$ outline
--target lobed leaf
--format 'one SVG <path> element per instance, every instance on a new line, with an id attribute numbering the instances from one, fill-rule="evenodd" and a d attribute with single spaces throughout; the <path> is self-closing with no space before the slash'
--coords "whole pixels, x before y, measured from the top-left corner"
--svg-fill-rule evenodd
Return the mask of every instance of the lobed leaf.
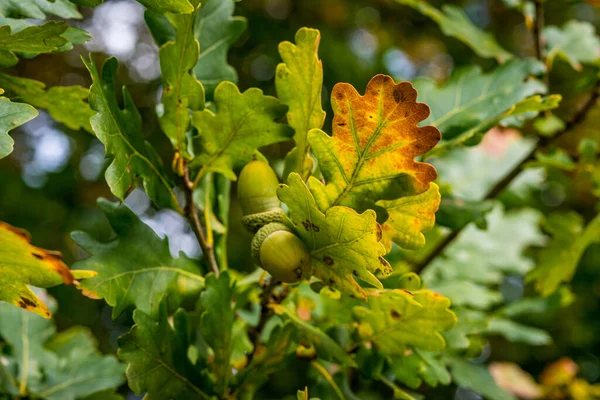
<path id="1" fill-rule="evenodd" d="M 444 85 L 438 87 L 433 81 L 423 80 L 415 82 L 415 86 L 424 102 L 429 105 L 432 114 L 422 123 L 437 127 L 442 133 L 443 140 L 428 156 L 460 144 L 476 144 L 487 131 L 505 118 L 549 109 L 557 107 L 561 96 L 551 96 L 545 99 L 535 95 L 546 92 L 544 84 L 530 76 L 540 74 L 545 67 L 535 60 L 528 59 L 524 60 L 513 60 L 504 64 L 487 74 L 483 74 L 480 68 L 471 66 L 456 70 Z"/>
<path id="2" fill-rule="evenodd" d="M 312 344 L 315 348 L 319 356 L 326 360 L 336 361 L 345 366 L 356 366 L 355 362 L 349 354 L 337 343 L 325 333 L 318 328 L 301 319 L 293 312 L 281 305 L 277 304 L 271 304 L 270 306 L 277 315 L 285 315 L 293 323 L 297 330 L 297 339 Z"/>
<path id="3" fill-rule="evenodd" d="M 451 371 L 454 382 L 459 385 L 472 390 L 482 395 L 486 398 L 492 400 L 517 400 L 516 397 L 498 386 L 485 366 L 474 364 L 468 361 L 463 360 L 457 357 L 450 357 L 447 361 L 451 367 Z"/>
<path id="4" fill-rule="evenodd" d="M 449 372 L 442 361 L 434 354 L 416 349 L 414 349 L 410 354 L 403 357 L 393 358 L 391 367 L 397 381 L 400 381 L 410 388 L 415 389 L 419 388 L 423 382 L 430 387 L 436 387 L 438 384 L 447 385 L 451 384 L 451 377 Z"/>
<path id="5" fill-rule="evenodd" d="M 321 105 L 321 96 L 323 80 L 323 72 L 322 63 L 318 56 L 318 49 L 320 38 L 320 33 L 317 29 L 302 28 L 297 31 L 295 38 L 296 44 L 286 41 L 280 43 L 278 49 L 283 62 L 276 67 L 275 82 L 278 97 L 282 103 L 289 107 L 287 115 L 288 124 L 295 130 L 294 139 L 296 147 L 290 151 L 286 157 L 284 175 L 285 180 L 290 172 L 295 172 L 304 177 L 308 177 L 312 171 L 312 163 L 309 163 L 310 168 L 306 169 L 306 161 L 309 151 L 309 144 L 306 136 L 311 129 L 320 129 L 323 125 L 326 116 Z"/>
<path id="6" fill-rule="evenodd" d="M 513 57 L 511 53 L 507 51 L 499 45 L 493 35 L 480 29 L 470 21 L 461 8 L 450 5 L 444 5 L 441 11 L 423 0 L 396 0 L 398 3 L 409 6 L 435 21 L 445 35 L 453 37 L 461 41 L 471 48 L 478 56 L 485 58 L 493 58 L 502 63 Z"/>
<path id="7" fill-rule="evenodd" d="M 427 190 L 430 182 L 436 178 L 436 171 L 431 165 L 414 161 L 414 157 L 426 153 L 440 140 L 440 133 L 436 128 L 429 126 L 419 128 L 416 124 L 429 116 L 429 108 L 424 104 L 416 102 L 417 91 L 407 82 L 395 84 L 391 77 L 377 74 L 368 84 L 363 97 L 348 83 L 336 83 L 332 92 L 331 100 L 334 113 L 332 137 L 319 130 L 314 129 L 309 132 L 309 140 L 327 184 L 325 185 L 313 177 L 309 180 L 311 189 L 321 211 L 339 205 L 350 207 L 360 212 L 374 208 L 377 200 L 391 200 L 419 194 Z"/>
<path id="8" fill-rule="evenodd" d="M 200 54 L 194 69 L 197 77 L 205 88 L 207 95 L 210 99 L 220 82 L 227 81 L 237 83 L 237 73 L 233 67 L 227 63 L 227 54 L 229 49 L 240 37 L 246 28 L 247 22 L 245 18 L 236 16 L 232 17 L 235 6 L 235 0 L 205 0 L 197 14 L 195 25 L 196 36 L 200 44 Z"/>
<path id="9" fill-rule="evenodd" d="M 155 319 L 140 310 L 135 310 L 133 316 L 135 323 L 128 334 L 120 337 L 118 341 L 119 346 L 118 355 L 127 365 L 126 373 L 129 386 L 138 395 L 145 393 L 146 400 L 161 399 L 210 399 L 210 387 L 206 387 L 201 373 L 191 362 L 188 357 L 188 349 L 191 344 L 189 324 L 187 314 L 181 309 L 176 312 L 173 318 L 173 326 L 169 323 L 166 304 L 161 303 Z"/>
<path id="10" fill-rule="evenodd" d="M 137 1 L 153 11 L 160 13 L 183 13 L 188 14 L 193 12 L 195 8 L 190 2 L 189 0 L 137 0 Z"/>
<path id="11" fill-rule="evenodd" d="M 31 238 L 28 232 L 5 223 L 0 222 L 0 268 L 0 301 L 5 301 L 46 318 L 50 318 L 51 314 L 50 310 L 28 286 L 29 285 L 41 288 L 46 288 L 62 284 L 73 284 L 76 278 L 84 278 L 94 276 L 94 272 L 85 270 L 77 271 L 70 271 L 66 264 L 61 260 L 60 252 L 45 250 L 30 244 Z"/>
<path id="12" fill-rule="evenodd" d="M 55 51 L 67 43 L 67 39 L 62 36 L 69 26 L 64 22 L 50 21 L 38 26 L 31 26 L 17 32 L 12 33 L 10 25 L 4 25 L 0 26 L 0 67 L 9 67 L 17 64 L 18 59 L 14 52 L 47 53 Z"/>
<path id="13" fill-rule="evenodd" d="M 543 36 L 546 43 L 546 63 L 551 66 L 556 58 L 561 58 L 565 60 L 577 71 L 581 71 L 584 64 L 600 66 L 600 40 L 596 34 L 595 27 L 590 23 L 582 21 L 572 20 L 566 23 L 562 28 L 551 26 L 546 27 L 543 31 Z"/>
<path id="14" fill-rule="evenodd" d="M 383 231 L 383 241 L 389 249 L 392 245 L 385 242 L 391 240 L 406 249 L 419 249 L 425 245 L 425 237 L 422 232 L 429 230 L 435 225 L 435 214 L 439 207 L 441 198 L 438 186 L 432 182 L 428 190 L 418 195 L 404 197 L 394 200 L 381 200 L 376 203 L 388 212 L 388 218 L 382 227 Z"/>
<path id="15" fill-rule="evenodd" d="M 66 19 L 79 19 L 83 18 L 76 6 L 67 0 L 56 0 L 52 1 L 42 0 L 2 0 L 0 3 L 0 14 L 9 18 L 28 18 L 40 20 L 46 19 L 47 15 L 52 15 Z"/>
<path id="16" fill-rule="evenodd" d="M 204 108 L 204 89 L 202 85 L 197 79 L 193 70 L 199 55 L 199 43 L 195 36 L 194 22 L 199 11 L 196 7 L 194 12 L 190 14 L 168 14 L 164 16 L 147 11 L 145 15 L 147 23 L 159 45 L 159 58 L 161 67 L 163 88 L 162 102 L 164 109 L 163 114 L 160 118 L 161 127 L 173 145 L 176 151 L 181 153 L 186 159 L 190 159 L 191 155 L 187 147 L 188 143 L 187 134 L 190 127 L 190 115 L 189 110 L 196 111 Z M 162 29 L 174 29 L 174 34 L 164 43 L 160 43 Z M 193 0 L 193 6 L 198 7 L 198 0 Z M 168 24 L 166 28 L 157 22 Z"/>
<path id="17" fill-rule="evenodd" d="M 141 128 L 141 118 L 128 91 L 123 87 L 124 109 L 119 108 L 115 91 L 115 81 L 118 64 L 116 58 L 110 58 L 105 61 L 102 70 L 98 71 L 95 62 L 91 59 L 84 62 L 90 73 L 93 81 L 90 91 L 89 102 L 92 109 L 98 113 L 91 118 L 91 125 L 94 133 L 105 146 L 107 156 L 112 156 L 113 160 L 105 174 L 107 182 L 113 194 L 121 200 L 133 189 L 136 177 L 142 177 L 144 188 L 148 196 L 160 206 L 171 208 L 181 213 L 182 211 L 177 198 L 160 160 L 154 149 L 143 139 Z"/>
<path id="18" fill-rule="evenodd" d="M 44 83 L 32 79 L 22 78 L 0 73 L 0 86 L 13 94 L 21 100 L 38 108 L 46 109 L 55 121 L 62 123 L 70 129 L 77 130 L 84 128 L 87 132 L 92 132 L 90 123 L 90 119 L 95 113 L 90 107 L 87 101 L 89 93 L 88 89 L 78 86 L 57 86 L 47 89 Z"/>
<path id="19" fill-rule="evenodd" d="M 552 235 L 552 240 L 541 253 L 536 266 L 527 276 L 527 281 L 533 281 L 538 292 L 545 296 L 554 293 L 562 282 L 569 282 L 575 273 L 578 263 L 584 252 L 589 245 L 600 241 L 600 216 L 596 217 L 584 227 L 583 217 L 574 212 L 563 214 L 552 214 L 545 223 L 546 230 Z"/>
<path id="20" fill-rule="evenodd" d="M 120 386 L 124 379 L 124 368 L 113 355 L 103 355 L 97 350 L 98 344 L 89 330 L 82 327 L 73 327 L 57 335 L 52 321 L 6 304 L 0 304 L 0 336 L 11 348 L 11 353 L 8 357 L 12 357 L 17 368 L 11 369 L 15 374 L 9 378 L 19 386 L 19 397 L 43 398 L 50 400 L 75 400 L 103 390 Z M 45 298 L 54 310 L 53 300 L 42 291 L 37 291 L 39 296 Z"/>
<path id="21" fill-rule="evenodd" d="M 182 253 L 177 259 L 171 256 L 167 240 L 161 239 L 130 210 L 126 206 L 100 199 L 97 205 L 102 209 L 117 236 L 108 243 L 100 243 L 83 232 L 73 232 L 72 239 L 86 251 L 91 254 L 90 258 L 75 263 L 74 269 L 88 269 L 97 272 L 97 276 L 82 283 L 80 287 L 87 296 L 103 298 L 113 308 L 112 315 L 115 319 L 130 305 L 152 316 L 156 315 L 160 304 L 165 297 L 169 298 L 170 304 L 176 306 L 183 296 L 197 294 L 204 284 L 204 279 L 197 264 Z"/>
<path id="22" fill-rule="evenodd" d="M 365 341 L 371 341 L 382 354 L 392 356 L 403 356 L 407 346 L 414 346 L 424 350 L 435 351 L 442 351 L 446 344 L 441 332 L 449 330 L 455 325 L 457 320 L 455 315 L 449 308 L 451 303 L 447 298 L 428 290 L 421 290 L 412 292 L 400 289 L 377 291 L 369 292 L 368 308 L 361 306 L 354 307 L 354 314 L 359 324 L 358 331 L 361 338 Z"/>
<path id="23" fill-rule="evenodd" d="M 234 287 L 227 272 L 223 272 L 218 278 L 214 274 L 207 275 L 205 289 L 200 296 L 200 304 L 202 308 L 202 313 L 200 323 L 200 330 L 203 337 L 207 344 L 212 348 L 214 356 L 211 363 L 211 370 L 216 378 L 215 389 L 217 393 L 223 394 L 227 390 L 231 372 L 230 364 L 232 353 L 232 331 L 236 314 L 231 300 L 234 294 Z"/>
<path id="24" fill-rule="evenodd" d="M 27 104 L 11 102 L 7 97 L 0 97 L 0 159 L 4 158 L 12 152 L 14 140 L 8 135 L 9 131 L 27 122 L 36 117 L 38 113 L 36 109 Z M 0 94 L 2 94 L 4 90 L 0 89 Z"/>
<path id="25" fill-rule="evenodd" d="M 216 114 L 207 109 L 194 112 L 192 118 L 194 127 L 198 130 L 198 135 L 194 139 L 196 156 L 190 165 L 195 167 L 201 166 L 196 181 L 210 171 L 218 172 L 232 180 L 236 180 L 236 176 L 233 170 L 240 168 L 252 159 L 257 148 L 289 139 L 294 132 L 287 125 L 276 122 L 285 114 L 287 107 L 281 104 L 276 98 L 264 95 L 260 89 L 252 88 L 241 94 L 237 88 L 232 82 L 222 82 L 215 91 L 214 98 Z"/>
<path id="26" fill-rule="evenodd" d="M 381 228 L 377 222 L 375 213 L 372 209 L 359 214 L 351 208 L 338 206 L 330 208 L 324 213 L 319 209 L 311 192 L 298 174 L 292 172 L 288 179 L 288 185 L 281 185 L 277 192 L 279 197 L 289 207 L 291 220 L 296 228 L 297 234 L 305 243 L 311 254 L 314 274 L 322 280 L 323 284 L 339 290 L 343 293 L 365 300 L 367 295 L 353 277 L 357 277 L 378 288 L 384 287 L 373 273 L 380 271 L 386 276 L 392 273 L 391 267 L 383 257 L 386 252 L 384 246 L 379 242 L 381 238 Z"/>

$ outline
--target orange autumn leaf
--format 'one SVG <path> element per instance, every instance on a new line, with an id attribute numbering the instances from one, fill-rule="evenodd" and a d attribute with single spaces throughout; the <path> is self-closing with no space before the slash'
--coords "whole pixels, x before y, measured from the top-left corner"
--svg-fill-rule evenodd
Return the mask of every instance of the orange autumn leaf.
<path id="1" fill-rule="evenodd" d="M 70 271 L 66 264 L 61 260 L 61 253 L 42 249 L 31 244 L 31 237 L 27 231 L 12 226 L 0 221 L 0 301 L 5 301 L 28 311 L 34 312 L 46 318 L 50 317 L 51 313 L 47 306 L 42 302 L 28 286 L 29 285 L 37 287 L 46 288 L 62 284 L 73 284 L 77 278 L 85 278 L 95 275 L 90 271 Z"/>
<path id="2" fill-rule="evenodd" d="M 350 207 L 361 213 L 369 208 L 378 211 L 378 219 L 385 219 L 386 213 L 379 210 L 387 207 L 385 202 L 418 195 L 430 189 L 430 184 L 437 176 L 435 168 L 429 164 L 415 161 L 415 157 L 426 153 L 438 143 L 441 137 L 439 130 L 432 126 L 419 127 L 418 124 L 429 116 L 429 106 L 417 102 L 417 92 L 409 82 L 395 83 L 391 77 L 384 75 L 377 75 L 369 81 L 364 95 L 360 95 L 351 84 L 339 83 L 332 90 L 331 102 L 335 115 L 333 121 L 333 135 L 329 136 L 319 129 L 309 131 L 309 141 L 317 158 L 326 183 L 312 177 L 310 181 L 310 187 L 320 209 L 324 211 L 331 207 L 339 205 Z M 436 211 L 440 196 L 426 196 L 421 199 L 437 204 L 423 204 L 429 208 Z M 418 237 L 399 240 L 399 244 L 423 242 Z M 434 224 L 429 220 L 423 227 Z M 399 237 L 404 235 L 391 235 L 391 237 Z"/>

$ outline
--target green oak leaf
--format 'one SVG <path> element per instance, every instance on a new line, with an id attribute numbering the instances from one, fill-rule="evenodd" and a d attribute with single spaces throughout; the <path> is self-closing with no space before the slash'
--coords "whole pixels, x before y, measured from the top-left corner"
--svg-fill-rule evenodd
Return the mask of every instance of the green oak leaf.
<path id="1" fill-rule="evenodd" d="M 431 112 L 428 118 L 423 121 L 423 125 L 433 125 L 441 131 L 443 140 L 428 156 L 460 144 L 476 144 L 487 131 L 505 118 L 526 115 L 532 112 L 541 111 L 557 107 L 561 96 L 551 96 L 545 99 L 535 95 L 546 92 L 544 84 L 532 77 L 542 72 L 544 67 L 537 60 L 528 59 L 524 60 L 513 60 L 484 75 L 479 67 L 471 66 L 456 70 L 445 84 L 441 86 L 430 80 L 419 80 L 414 83 L 422 101 L 429 105 Z"/>
<path id="2" fill-rule="evenodd" d="M 487 225 L 485 217 L 493 208 L 494 204 L 492 201 L 478 201 L 459 198 L 449 195 L 444 195 L 441 201 L 439 209 L 436 214 L 436 222 L 440 225 L 455 230 L 459 230 L 463 228 L 467 225 L 472 222 L 480 229 L 486 229 Z"/>
<path id="3" fill-rule="evenodd" d="M 581 71 L 584 64 L 600 66 L 600 40 L 596 34 L 595 27 L 591 23 L 582 21 L 572 20 L 566 23 L 562 28 L 551 26 L 544 28 L 543 35 L 546 45 L 546 56 L 547 64 L 551 66 L 556 58 L 561 58 L 567 61 L 574 70 Z"/>
<path id="4" fill-rule="evenodd" d="M 518 400 L 515 396 L 507 392 L 496 384 L 493 378 L 485 366 L 472 363 L 456 357 L 449 357 L 445 360 L 451 368 L 451 372 L 453 380 L 456 384 L 474 391 L 475 392 L 482 395 L 487 399 L 492 400 Z"/>
<path id="5" fill-rule="evenodd" d="M 227 388 L 231 373 L 230 361 L 232 354 L 232 334 L 233 324 L 236 316 L 234 308 L 231 300 L 234 294 L 234 286 L 227 272 L 222 272 L 218 278 L 214 274 L 209 274 L 206 279 L 205 290 L 201 293 L 200 302 L 202 313 L 200 323 L 200 331 L 205 341 L 213 350 L 214 357 L 210 365 L 211 371 L 216 378 L 215 389 L 217 393 L 223 394 Z"/>
<path id="6" fill-rule="evenodd" d="M 194 139 L 196 156 L 192 162 L 191 166 L 201 166 L 196 180 L 200 179 L 211 171 L 219 172 L 232 180 L 237 179 L 233 170 L 240 168 L 252 159 L 257 148 L 289 139 L 294 132 L 288 125 L 275 122 L 285 115 L 287 107 L 279 102 L 276 98 L 264 95 L 260 89 L 254 88 L 249 89 L 242 94 L 232 82 L 222 82 L 215 91 L 214 98 L 216 114 L 207 109 L 194 112 L 192 118 L 194 127 L 198 130 L 198 134 Z"/>
<path id="7" fill-rule="evenodd" d="M 293 353 L 296 347 L 296 343 L 294 338 L 295 330 L 293 323 L 287 323 L 282 326 L 276 326 L 271 333 L 270 338 L 265 345 L 259 345 L 251 362 L 238 376 L 239 385 L 244 392 L 255 393 L 263 384 L 267 382 L 270 376 L 283 368 L 287 362 L 290 362 L 294 357 Z"/>
<path id="8" fill-rule="evenodd" d="M 29 121 L 37 116 L 38 114 L 37 110 L 28 104 L 12 102 L 7 97 L 0 97 L 0 159 L 4 158 L 12 152 L 14 141 L 8 134 L 9 131 Z M 2 94 L 4 90 L 0 89 L 0 94 Z"/>
<path id="9" fill-rule="evenodd" d="M 337 205 L 350 207 L 360 212 L 370 209 L 376 209 L 375 202 L 379 200 L 392 200 L 425 192 L 437 175 L 435 169 L 429 164 L 414 161 L 414 158 L 433 148 L 440 139 L 440 133 L 436 128 L 429 126 L 418 128 L 417 124 L 429 116 L 429 109 L 426 104 L 416 102 L 417 92 L 408 81 L 395 84 L 391 76 L 377 75 L 369 81 L 363 97 L 348 83 L 337 83 L 332 90 L 331 101 L 335 116 L 333 120 L 333 135 L 329 136 L 321 130 L 312 129 L 308 136 L 313 152 L 317 159 L 326 184 L 313 177 L 309 178 L 310 188 L 322 212 Z"/>
<path id="10" fill-rule="evenodd" d="M 542 346 L 552 344 L 552 339 L 548 332 L 544 330 L 523 325 L 508 319 L 500 318 L 490 318 L 488 322 L 486 333 L 493 335 L 501 335 L 511 342 L 516 343 L 522 343 L 533 346 Z"/>
<path id="11" fill-rule="evenodd" d="M 235 0 L 204 0 L 198 13 L 195 24 L 195 30 L 200 46 L 200 54 L 194 69 L 197 77 L 202 83 L 208 97 L 212 98 L 217 86 L 224 81 L 237 82 L 237 74 L 234 68 L 227 63 L 227 53 L 229 49 L 240 37 L 246 28 L 247 22 L 243 17 L 232 17 L 235 6 Z"/>
<path id="12" fill-rule="evenodd" d="M 31 26 L 17 32 L 11 33 L 11 26 L 5 25 L 0 26 L 0 67 L 9 67 L 14 65 L 18 62 L 18 58 L 13 52 L 47 53 L 55 51 L 67 43 L 67 39 L 62 36 L 69 26 L 64 22 L 50 21 L 38 26 Z"/>
<path id="13" fill-rule="evenodd" d="M 199 11 L 198 6 L 198 0 L 193 0 L 195 11 L 190 14 L 169 14 L 165 16 L 147 11 L 145 15 L 147 23 L 160 47 L 159 56 L 162 74 L 163 89 L 162 102 L 164 110 L 160 118 L 161 127 L 177 151 L 187 159 L 191 159 L 191 155 L 187 148 L 188 142 L 187 135 L 190 125 L 190 115 L 189 110 L 195 111 L 204 109 L 204 89 L 202 85 L 197 79 L 193 70 L 199 55 L 199 43 L 195 36 L 194 22 Z M 161 24 L 168 24 L 166 29 L 172 29 L 176 33 L 167 41 L 161 44 L 162 38 L 161 30 L 165 27 Z"/>
<path id="14" fill-rule="evenodd" d="M 102 355 L 97 349 L 98 345 L 90 330 L 82 327 L 73 327 L 56 335 L 52 321 L 0 302 L 0 336 L 12 347 L 11 355 L 18 366 L 18 373 L 12 379 L 18 384 L 21 395 L 52 400 L 72 400 L 79 399 L 100 391 L 120 386 L 124 379 L 124 368 L 113 355 Z M 42 291 L 38 291 L 38 295 L 46 299 L 52 309 L 55 309 L 53 300 Z"/>
<path id="15" fill-rule="evenodd" d="M 78 5 L 88 7 L 95 7 L 103 3 L 105 1 L 103 0 L 68 0 L 71 2 Z"/>
<path id="16" fill-rule="evenodd" d="M 188 358 L 188 350 L 191 345 L 190 330 L 188 316 L 184 310 L 179 309 L 173 317 L 173 326 L 169 323 L 166 305 L 163 301 L 158 309 L 157 317 L 153 318 L 140 310 L 135 310 L 133 316 L 135 324 L 128 333 L 118 339 L 119 350 L 118 355 L 127 365 L 126 373 L 129 385 L 133 392 L 139 395 L 145 392 L 145 398 L 149 400 L 170 399 L 210 399 L 211 388 L 207 385 L 206 380 Z"/>
<path id="17" fill-rule="evenodd" d="M 79 279 L 94 276 L 94 272 L 85 270 L 79 271 L 70 271 L 66 264 L 61 260 L 60 252 L 45 250 L 30 244 L 31 238 L 28 232 L 5 223 L 0 222 L 0 278 L 0 300 L 37 314 L 45 318 L 50 318 L 51 314 L 50 309 L 35 294 L 28 286 L 46 288 L 62 284 L 74 284 L 75 278 Z"/>
<path id="18" fill-rule="evenodd" d="M 124 109 L 120 109 L 115 90 L 115 82 L 118 63 L 115 58 L 110 58 L 105 61 L 102 70 L 98 71 L 95 62 L 91 59 L 84 62 L 91 75 L 93 83 L 90 88 L 89 103 L 92 109 L 98 113 L 91 118 L 91 125 L 94 133 L 105 146 L 107 156 L 114 157 L 105 174 L 106 180 L 113 194 L 121 200 L 133 189 L 136 177 L 142 177 L 144 188 L 149 197 L 159 205 L 182 212 L 180 205 L 158 155 L 155 151 L 143 138 L 141 130 L 141 118 L 134 104 L 130 92 L 123 87 Z"/>
<path id="19" fill-rule="evenodd" d="M 306 179 L 312 171 L 312 163 L 307 161 L 309 146 L 307 135 L 311 129 L 320 129 L 323 125 L 326 116 L 321 105 L 321 96 L 323 80 L 323 72 L 322 63 L 318 56 L 318 48 L 321 35 L 317 29 L 302 28 L 297 31 L 295 38 L 295 44 L 287 41 L 281 42 L 278 47 L 279 53 L 283 61 L 277 66 L 275 74 L 275 82 L 278 98 L 289 107 L 287 115 L 288 124 L 295 130 L 294 139 L 296 146 L 286 157 L 284 175 L 286 179 L 290 172 L 296 172 Z"/>
<path id="20" fill-rule="evenodd" d="M 87 102 L 89 92 L 86 88 L 79 86 L 57 86 L 47 89 L 44 83 L 32 79 L 22 78 L 0 73 L 0 86 L 21 100 L 38 108 L 46 109 L 55 121 L 62 123 L 70 129 L 77 130 L 84 128 L 87 132 L 92 132 L 89 120 L 95 113 L 90 107 Z"/>
<path id="21" fill-rule="evenodd" d="M 182 13 L 187 14 L 191 13 L 195 10 L 195 6 L 191 4 L 190 0 L 136 0 L 145 6 L 149 9 L 155 12 L 162 13 Z"/>
<path id="22" fill-rule="evenodd" d="M 444 5 L 441 11 L 423 0 L 395 0 L 399 3 L 413 8 L 437 23 L 444 34 L 455 38 L 461 41 L 471 48 L 476 54 L 484 58 L 493 58 L 501 63 L 513 57 L 511 53 L 507 51 L 499 45 L 493 35 L 480 29 L 470 21 L 461 8 L 450 5 Z"/>
<path id="23" fill-rule="evenodd" d="M 277 192 L 278 196 L 289 208 L 291 220 L 295 227 L 298 235 L 305 243 L 311 254 L 314 273 L 325 285 L 330 286 L 344 293 L 365 300 L 366 296 L 365 292 L 353 277 L 357 277 L 378 288 L 384 288 L 374 273 L 380 271 L 385 275 L 392 274 L 391 265 L 382 257 L 387 252 L 381 242 L 381 228 L 376 221 L 376 214 L 372 209 L 360 214 L 348 207 L 337 206 L 330 208 L 324 213 L 319 209 L 310 191 L 300 176 L 292 172 L 288 179 L 288 185 L 281 185 Z"/>
<path id="24" fill-rule="evenodd" d="M 56 354 L 60 361 L 54 366 L 45 368 L 46 377 L 42 386 L 35 391 L 40 397 L 50 400 L 73 400 L 82 398 L 102 390 L 120 386 L 124 380 L 125 366 L 119 363 L 114 355 L 102 355 L 97 349 L 98 343 L 90 330 L 83 327 L 75 326 L 54 336 L 45 344 L 45 348 L 50 350 Z"/>
<path id="25" fill-rule="evenodd" d="M 473 225 L 467 226 L 439 258 L 433 261 L 425 270 L 421 276 L 429 288 L 450 298 L 453 305 L 462 305 L 482 309 L 486 309 L 500 302 L 502 297 L 496 288 L 504 280 L 504 276 L 509 274 L 524 275 L 533 268 L 534 262 L 523 254 L 528 247 L 544 245 L 544 237 L 539 229 L 540 214 L 532 210 L 522 210 L 506 212 L 498 205 L 486 215 L 487 229 L 483 230 Z"/>
<path id="26" fill-rule="evenodd" d="M 388 218 L 382 227 L 384 240 L 389 239 L 405 249 L 419 249 L 425 245 L 425 237 L 422 232 L 429 230 L 435 225 L 435 214 L 439 207 L 441 198 L 438 186 L 434 183 L 430 183 L 430 188 L 426 191 L 418 195 L 404 197 L 394 200 L 380 200 L 376 204 L 384 208 L 388 214 Z"/>
<path id="27" fill-rule="evenodd" d="M 78 11 L 76 6 L 67 0 L 56 0 L 52 1 L 44 0 L 0 0 L 0 14 L 6 17 L 13 18 L 27 18 L 41 20 L 46 19 L 47 15 L 54 15 L 61 18 L 68 19 L 82 19 L 83 17 Z"/>
<path id="28" fill-rule="evenodd" d="M 449 330 L 457 323 L 456 315 L 449 309 L 450 305 L 448 298 L 427 290 L 422 290 L 411 292 L 401 289 L 375 291 L 369 292 L 368 307 L 363 306 L 354 307 L 354 314 L 359 324 L 358 331 L 362 340 L 372 342 L 382 354 L 393 356 L 403 356 L 407 346 L 414 346 L 421 349 L 431 351 L 442 351 L 445 347 L 445 341 L 441 333 Z"/>
<path id="29" fill-rule="evenodd" d="M 168 296 L 171 305 L 176 306 L 182 296 L 197 294 L 205 283 L 198 264 L 183 254 L 176 258 L 171 257 L 167 240 L 161 239 L 130 210 L 124 205 L 110 202 L 100 198 L 97 205 L 102 209 L 117 236 L 108 243 L 100 243 L 83 232 L 73 232 L 72 239 L 92 256 L 74 264 L 74 269 L 88 269 L 99 273 L 96 277 L 82 282 L 80 287 L 88 296 L 104 298 L 113 309 L 112 315 L 115 319 L 130 305 L 150 315 L 155 315 L 162 300 Z"/>
<path id="30" fill-rule="evenodd" d="M 297 316 L 295 311 L 292 311 L 282 305 L 276 304 L 271 304 L 270 306 L 276 314 L 286 316 L 293 324 L 297 330 L 297 341 L 303 341 L 312 344 L 320 357 L 326 360 L 339 362 L 341 364 L 347 366 L 357 366 L 352 358 L 343 348 L 324 332 L 309 323 L 304 321 Z"/>
<path id="31" fill-rule="evenodd" d="M 545 224 L 545 229 L 552 235 L 552 240 L 540 254 L 537 265 L 527 276 L 527 281 L 534 282 L 537 291 L 544 296 L 554 293 L 562 282 L 569 282 L 575 273 L 578 263 L 584 252 L 589 245 L 600 241 L 600 216 L 595 217 L 584 227 L 583 217 L 573 211 L 568 213 L 558 213 L 550 215 Z"/>
<path id="32" fill-rule="evenodd" d="M 447 385 L 451 384 L 451 376 L 444 364 L 435 354 L 417 349 L 414 349 L 410 354 L 403 357 L 392 358 L 391 366 L 396 380 L 413 389 L 419 388 L 423 382 L 430 387 L 436 387 L 438 384 Z"/>

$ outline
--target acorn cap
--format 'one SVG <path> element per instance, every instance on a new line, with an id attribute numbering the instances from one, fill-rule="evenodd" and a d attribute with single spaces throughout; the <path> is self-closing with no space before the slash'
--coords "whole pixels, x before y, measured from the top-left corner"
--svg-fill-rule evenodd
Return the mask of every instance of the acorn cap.
<path id="1" fill-rule="evenodd" d="M 244 216 L 262 213 L 280 208 L 281 204 L 276 194 L 279 183 L 279 181 L 274 171 L 266 162 L 256 160 L 248 163 L 242 170 L 240 174 L 237 190 L 237 194 L 242 210 Z"/>
<path id="2" fill-rule="evenodd" d="M 249 231 L 253 233 L 257 232 L 261 228 L 266 225 L 270 223 L 277 222 L 282 222 L 284 219 L 284 214 L 283 209 L 279 208 L 273 210 L 260 213 L 243 216 L 241 221 L 244 227 Z"/>

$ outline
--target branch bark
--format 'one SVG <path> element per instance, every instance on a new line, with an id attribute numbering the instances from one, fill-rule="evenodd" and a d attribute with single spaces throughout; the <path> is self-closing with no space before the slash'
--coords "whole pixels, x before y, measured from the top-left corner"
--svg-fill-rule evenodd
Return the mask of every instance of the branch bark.
<path id="1" fill-rule="evenodd" d="M 219 277 L 220 273 L 218 265 L 215 256 L 213 246 L 207 240 L 203 228 L 201 224 L 193 198 L 193 191 L 194 185 L 190 178 L 188 166 L 184 166 L 184 190 L 186 198 L 186 203 L 185 214 L 196 236 L 204 256 L 216 276 Z"/>

